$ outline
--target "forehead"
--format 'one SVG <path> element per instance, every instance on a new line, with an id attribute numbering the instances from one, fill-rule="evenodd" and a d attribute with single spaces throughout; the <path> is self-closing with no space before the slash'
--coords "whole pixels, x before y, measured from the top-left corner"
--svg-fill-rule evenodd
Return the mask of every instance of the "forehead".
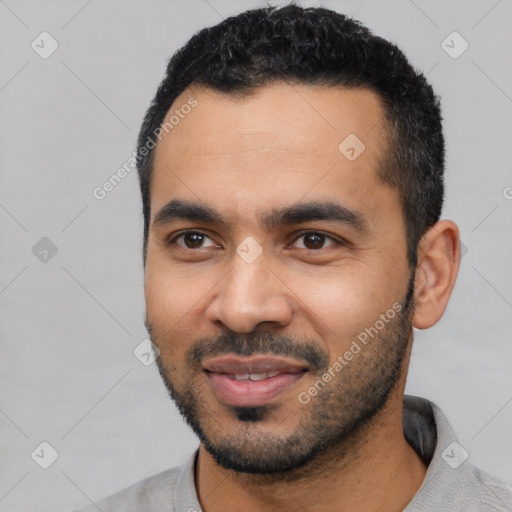
<path id="1" fill-rule="evenodd" d="M 277 83 L 257 90 L 254 94 L 242 98 L 196 86 L 189 87 L 174 102 L 165 120 L 173 128 L 163 132 L 155 150 L 154 169 L 151 186 L 151 208 L 152 214 L 174 197 L 182 196 L 207 202 L 208 197 L 219 200 L 229 198 L 232 205 L 240 210 L 244 205 L 258 208 L 259 203 L 272 201 L 280 203 L 296 200 L 309 193 L 312 200 L 315 194 L 325 195 L 334 191 L 349 196 L 359 209 L 362 191 L 384 186 L 377 177 L 376 172 L 381 153 L 385 150 L 385 116 L 379 97 L 370 89 L 298 85 Z"/>
<path id="2" fill-rule="evenodd" d="M 181 156 L 189 155 L 229 153 L 234 147 L 238 150 L 279 149 L 321 154 L 336 150 L 343 137 L 351 133 L 370 143 L 368 149 L 373 150 L 371 142 L 383 131 L 384 115 L 380 99 L 374 91 L 364 88 L 356 88 L 313 86 L 298 84 L 292 85 L 279 82 L 270 86 L 259 88 L 249 95 L 241 98 L 231 94 L 226 94 L 195 85 L 188 88 L 176 99 L 165 119 L 173 118 L 172 136 L 166 137 L 160 148 L 179 149 Z M 194 98 L 198 104 L 192 109 L 183 109 L 189 98 Z"/>

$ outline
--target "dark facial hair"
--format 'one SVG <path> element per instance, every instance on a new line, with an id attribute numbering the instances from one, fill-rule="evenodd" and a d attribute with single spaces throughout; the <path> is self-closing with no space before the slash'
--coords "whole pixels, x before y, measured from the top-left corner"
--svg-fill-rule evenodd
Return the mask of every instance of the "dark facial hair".
<path id="1" fill-rule="evenodd" d="M 175 365 L 166 366 L 160 355 L 157 361 L 160 374 L 179 411 L 213 458 L 222 467 L 239 472 L 257 474 L 273 474 L 287 472 L 302 467 L 318 456 L 352 437 L 383 409 L 392 390 L 400 379 L 403 363 L 412 329 L 412 319 L 414 287 L 414 270 L 401 309 L 364 347 L 360 342 L 361 349 L 345 367 L 313 397 L 305 409 L 297 402 L 298 426 L 284 436 L 260 431 L 254 425 L 264 422 L 277 406 L 271 404 L 255 407 L 229 407 L 241 426 L 232 432 L 227 432 L 212 414 L 211 403 L 194 386 L 194 377 L 201 374 L 201 363 L 205 358 L 229 353 L 244 356 L 256 354 L 278 355 L 307 360 L 310 368 L 320 378 L 329 367 L 329 355 L 314 342 L 306 339 L 294 339 L 269 332 L 257 332 L 245 337 L 230 331 L 216 338 L 200 339 L 186 352 L 185 367 L 179 371 Z M 154 344 L 160 348 L 171 341 L 155 338 L 153 326 L 147 320 L 146 325 Z"/>

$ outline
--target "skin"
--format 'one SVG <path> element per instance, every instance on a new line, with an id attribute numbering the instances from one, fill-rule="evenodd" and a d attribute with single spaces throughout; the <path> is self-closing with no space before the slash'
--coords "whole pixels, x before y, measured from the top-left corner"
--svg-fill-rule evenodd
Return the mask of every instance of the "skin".
<path id="1" fill-rule="evenodd" d="M 145 275 L 147 317 L 153 340 L 160 350 L 160 369 L 179 393 L 191 386 L 200 402 L 204 429 L 216 442 L 235 435 L 250 454 L 259 439 L 282 439 L 296 431 L 301 423 L 311 421 L 315 404 L 330 405 L 328 398 L 313 397 L 309 404 L 301 404 L 296 398 L 319 378 L 311 371 L 272 402 L 272 411 L 261 421 L 243 422 L 214 395 L 203 372 L 187 372 L 186 353 L 201 338 L 213 339 L 227 331 L 243 335 L 260 332 L 310 340 L 328 359 L 330 364 L 347 351 L 355 337 L 406 296 L 411 273 L 406 254 L 405 226 L 398 192 L 380 181 L 375 171 L 379 157 L 386 148 L 384 115 L 378 96 L 370 90 L 277 84 L 260 89 L 257 95 L 243 100 L 195 86 L 187 89 L 176 99 L 171 111 L 186 103 L 191 95 L 197 100 L 197 107 L 157 144 L 151 190 L 151 219 Z M 425 330 L 441 318 L 455 282 L 460 258 L 458 230 L 452 221 L 440 221 L 426 233 L 419 244 L 413 307 L 406 330 L 407 342 L 401 372 L 384 406 L 367 423 L 297 470 L 265 476 L 234 471 L 220 466 L 201 442 L 196 472 L 196 486 L 201 506 L 207 512 L 243 510 L 248 511 L 326 510 L 367 512 L 403 510 L 425 479 L 426 468 L 404 438 L 402 428 L 402 402 L 412 341 L 412 326 Z M 267 229 L 258 222 L 262 212 L 308 200 L 333 200 L 364 216 L 367 229 L 363 232 L 333 221 L 313 221 Z M 160 209 L 176 198 L 207 204 L 220 211 L 228 226 L 197 221 L 179 221 L 158 225 L 153 222 Z M 384 349 L 379 337 L 351 361 L 350 383 L 362 378 L 365 358 L 375 360 Z M 356 134 L 367 148 L 355 161 L 349 161 L 337 148 L 349 134 Z M 256 240 L 263 252 L 249 264 L 235 250 L 248 235 Z M 203 247 L 188 249 L 183 238 L 171 244 L 169 240 L 191 228 L 207 235 Z M 307 251 L 300 229 L 327 235 L 322 247 Z M 339 378 L 332 386 L 343 391 Z"/>

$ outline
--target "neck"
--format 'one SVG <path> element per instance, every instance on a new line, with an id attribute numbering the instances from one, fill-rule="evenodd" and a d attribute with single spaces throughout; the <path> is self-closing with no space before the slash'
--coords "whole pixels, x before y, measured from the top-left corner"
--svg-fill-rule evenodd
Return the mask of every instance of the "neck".
<path id="1" fill-rule="evenodd" d="M 302 508 L 312 512 L 330 510 L 341 512 L 357 510 L 361 512 L 400 511 L 404 509 L 422 484 L 427 468 L 404 438 L 402 424 L 402 410 L 403 392 L 395 393 L 388 401 L 387 406 L 349 438 L 319 454 L 305 466 L 284 473 L 268 475 L 256 475 L 237 472 L 220 467 L 201 444 L 196 467 L 196 485 L 201 506 L 204 512 L 244 510 L 248 512 L 265 511 L 287 512 Z"/>

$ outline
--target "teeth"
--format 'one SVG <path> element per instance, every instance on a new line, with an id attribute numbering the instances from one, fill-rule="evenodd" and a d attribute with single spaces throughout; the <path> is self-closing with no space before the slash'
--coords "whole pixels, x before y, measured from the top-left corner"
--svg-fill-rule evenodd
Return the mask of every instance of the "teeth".
<path id="1" fill-rule="evenodd" d="M 282 373 L 278 371 L 272 371 L 272 372 L 253 374 L 246 373 L 244 374 L 238 374 L 230 375 L 231 378 L 238 381 L 248 380 L 255 381 L 259 381 L 268 378 L 274 377 Z"/>
<path id="2" fill-rule="evenodd" d="M 252 381 L 256 381 L 263 380 L 267 378 L 267 373 L 262 373 L 258 374 L 249 374 L 249 379 Z"/>

